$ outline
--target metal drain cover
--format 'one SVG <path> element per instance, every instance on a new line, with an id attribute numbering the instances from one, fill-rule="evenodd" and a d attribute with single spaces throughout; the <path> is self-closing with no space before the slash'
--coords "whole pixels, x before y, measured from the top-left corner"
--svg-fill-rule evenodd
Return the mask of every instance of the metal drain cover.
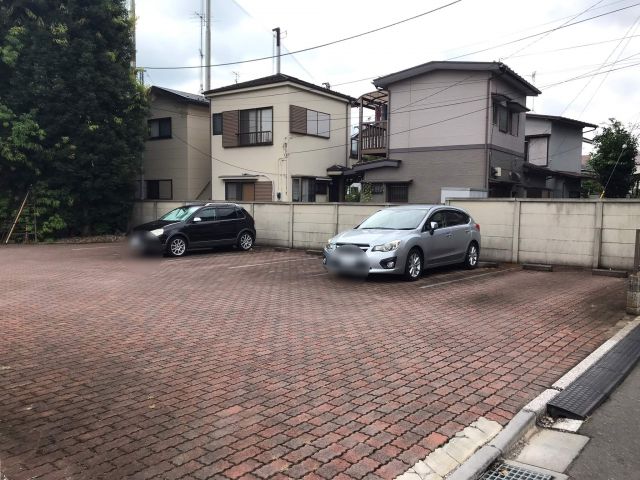
<path id="1" fill-rule="evenodd" d="M 501 463 L 493 467 L 484 474 L 481 478 L 481 480 L 553 480 L 553 476 L 536 472 L 505 463 Z"/>

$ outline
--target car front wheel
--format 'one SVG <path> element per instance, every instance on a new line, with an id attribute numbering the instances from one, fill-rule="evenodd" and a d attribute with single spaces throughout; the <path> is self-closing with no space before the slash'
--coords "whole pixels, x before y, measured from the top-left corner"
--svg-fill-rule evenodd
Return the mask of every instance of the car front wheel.
<path id="1" fill-rule="evenodd" d="M 465 268 L 470 269 L 474 269 L 477 267 L 479 258 L 479 251 L 478 247 L 476 243 L 471 243 L 468 248 L 465 258 L 464 264 Z"/>
<path id="2" fill-rule="evenodd" d="M 408 254 L 405 268 L 404 277 L 407 281 L 415 281 L 419 279 L 422 273 L 423 266 L 423 262 L 422 257 L 418 249 L 412 249 Z"/>
<path id="3" fill-rule="evenodd" d="M 182 256 L 186 253 L 187 245 L 185 239 L 181 237 L 175 237 L 170 240 L 168 247 L 168 252 L 171 256 L 178 257 Z"/>
<path id="4" fill-rule="evenodd" d="M 253 245 L 253 238 L 251 234 L 247 232 L 243 232 L 240 236 L 238 240 L 238 246 L 241 250 L 246 251 L 251 249 Z"/>

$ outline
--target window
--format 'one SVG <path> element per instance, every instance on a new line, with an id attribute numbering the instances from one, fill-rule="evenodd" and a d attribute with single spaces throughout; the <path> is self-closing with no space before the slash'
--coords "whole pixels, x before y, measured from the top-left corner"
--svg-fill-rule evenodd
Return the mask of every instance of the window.
<path id="1" fill-rule="evenodd" d="M 467 224 L 469 221 L 469 217 L 461 212 L 450 210 L 445 211 L 446 226 L 448 227 Z"/>
<path id="2" fill-rule="evenodd" d="M 183 207 L 179 207 L 170 211 L 161 217 L 160 216 L 160 220 L 175 221 L 181 221 L 187 218 L 193 213 L 201 207 L 197 206 L 185 206 Z"/>
<path id="3" fill-rule="evenodd" d="M 259 145 L 272 144 L 273 114 L 272 107 L 259 109 L 241 110 L 239 117 L 239 145 L 245 146 L 252 145 Z"/>
<path id="4" fill-rule="evenodd" d="M 373 183 L 372 182 L 371 187 L 372 194 L 383 194 L 384 192 L 384 184 L 382 183 Z"/>
<path id="5" fill-rule="evenodd" d="M 506 133 L 508 130 L 508 125 L 509 121 L 508 112 L 507 108 L 501 105 L 497 105 L 497 115 L 498 113 L 497 124 L 500 131 Z"/>
<path id="6" fill-rule="evenodd" d="M 509 128 L 510 134 L 514 136 L 518 136 L 519 122 L 520 115 L 519 112 L 511 112 L 510 123 Z"/>
<path id="7" fill-rule="evenodd" d="M 330 115 L 328 114 L 315 111 L 307 109 L 307 135 L 313 135 L 328 138 L 330 137 Z"/>
<path id="8" fill-rule="evenodd" d="M 148 129 L 149 139 L 162 139 L 171 138 L 172 134 L 171 125 L 171 117 L 166 118 L 152 119 L 148 120 Z"/>
<path id="9" fill-rule="evenodd" d="M 315 179 L 311 178 L 292 178 L 292 201 L 297 202 L 315 202 Z"/>
<path id="10" fill-rule="evenodd" d="M 431 225 L 431 222 L 436 222 L 438 226 L 436 227 L 438 228 L 442 228 L 446 225 L 445 220 L 445 215 L 443 211 L 438 211 L 431 216 L 425 225 L 425 229 L 430 229 Z"/>
<path id="11" fill-rule="evenodd" d="M 209 221 L 215 221 L 216 219 L 216 209 L 212 208 L 205 208 L 196 213 L 195 217 L 199 217 L 200 218 L 202 222 Z"/>
<path id="12" fill-rule="evenodd" d="M 387 201 L 393 203 L 408 203 L 408 184 L 387 184 Z"/>
<path id="13" fill-rule="evenodd" d="M 223 131 L 222 113 L 216 113 L 212 114 L 212 135 L 216 136 L 217 135 L 222 135 Z"/>
<path id="14" fill-rule="evenodd" d="M 236 219 L 237 215 L 235 207 L 218 207 L 216 213 L 218 221 L 219 220 L 229 220 Z"/>
<path id="15" fill-rule="evenodd" d="M 324 181 L 316 181 L 315 184 L 315 194 L 318 195 L 327 195 L 328 187 L 328 182 Z"/>
<path id="16" fill-rule="evenodd" d="M 146 199 L 163 200 L 168 200 L 172 199 L 172 180 L 146 180 Z"/>
<path id="17" fill-rule="evenodd" d="M 225 182 L 225 199 L 232 201 L 254 201 L 255 197 L 255 182 Z"/>
<path id="18" fill-rule="evenodd" d="M 330 115 L 328 114 L 293 105 L 290 106 L 289 129 L 291 133 L 296 133 L 322 137 L 323 138 L 330 138 Z"/>

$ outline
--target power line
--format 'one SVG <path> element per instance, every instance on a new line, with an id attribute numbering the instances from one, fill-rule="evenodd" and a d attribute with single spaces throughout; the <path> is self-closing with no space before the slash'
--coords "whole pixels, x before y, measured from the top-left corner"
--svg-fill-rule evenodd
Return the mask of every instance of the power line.
<path id="1" fill-rule="evenodd" d="M 444 9 L 460 2 L 463 0 L 454 0 L 454 1 L 411 17 L 364 32 L 314 46 L 305 48 L 282 54 L 281 56 L 292 55 L 299 53 L 310 51 L 340 43 L 367 35 L 381 31 L 428 15 Z M 254 62 L 272 59 L 272 56 L 267 56 L 251 59 L 217 64 L 205 65 L 205 67 L 216 67 L 234 65 Z M 198 66 L 180 66 L 178 67 L 143 67 L 149 69 L 166 70 L 201 68 Z"/>
<path id="2" fill-rule="evenodd" d="M 518 58 L 527 56 L 531 56 L 540 55 L 548 53 L 553 53 L 561 51 L 570 50 L 592 46 L 615 42 L 623 39 L 626 37 L 622 37 L 618 38 L 601 41 L 583 44 L 576 45 L 568 47 L 564 47 L 560 48 L 541 51 L 516 55 L 511 56 L 511 58 Z M 635 35 L 625 38 L 633 38 L 640 37 L 640 35 Z"/>
<path id="3" fill-rule="evenodd" d="M 510 41 L 464 54 L 446 58 L 447 61 L 461 58 L 495 49 L 504 46 L 513 44 L 551 32 L 566 28 L 598 18 L 622 11 L 640 5 L 640 1 L 631 5 L 623 7 L 597 15 L 563 25 L 554 29 L 545 30 L 545 31 L 529 35 Z"/>
<path id="4" fill-rule="evenodd" d="M 604 0 L 598 0 L 596 3 L 572 17 L 568 20 L 557 27 L 549 31 L 544 35 L 533 40 L 533 41 L 517 50 L 513 53 L 503 58 L 505 60 L 522 51 L 528 48 L 532 45 L 542 40 L 569 23 L 593 8 L 600 4 Z"/>

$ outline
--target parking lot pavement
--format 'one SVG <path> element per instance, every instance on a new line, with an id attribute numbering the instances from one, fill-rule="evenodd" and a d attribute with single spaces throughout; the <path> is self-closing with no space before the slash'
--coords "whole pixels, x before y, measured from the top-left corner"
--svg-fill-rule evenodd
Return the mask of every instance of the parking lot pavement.
<path id="1" fill-rule="evenodd" d="M 394 478 L 481 415 L 505 424 L 518 410 L 604 341 L 624 314 L 625 281 L 566 269 L 551 273 L 514 269 L 436 270 L 414 284 L 380 276 L 366 281 L 326 276 L 318 258 L 296 251 L 257 250 L 245 253 L 228 250 L 190 255 L 181 259 L 129 260 L 118 245 L 56 246 L 0 248 L 0 325 L 0 468 L 8 479 L 233 478 Z"/>

